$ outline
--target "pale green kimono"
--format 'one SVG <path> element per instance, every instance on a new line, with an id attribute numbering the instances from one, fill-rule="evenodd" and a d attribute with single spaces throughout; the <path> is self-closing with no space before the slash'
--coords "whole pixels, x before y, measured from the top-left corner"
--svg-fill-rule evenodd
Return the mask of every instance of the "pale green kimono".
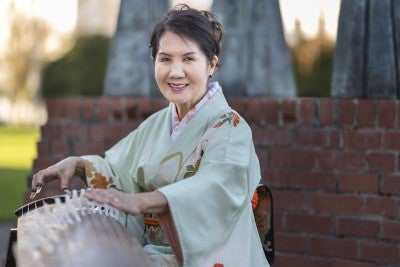
<path id="1" fill-rule="evenodd" d="M 161 227 L 171 246 L 166 243 L 162 236 L 143 245 L 146 251 L 158 266 L 171 266 L 174 260 L 185 266 L 269 266 L 264 254 L 253 216 L 251 199 L 260 179 L 260 165 L 254 149 L 251 131 L 247 123 L 229 107 L 220 89 L 195 115 L 174 142 L 171 144 L 171 113 L 172 105 L 152 115 L 135 130 L 106 152 L 104 159 L 98 156 L 85 156 L 88 183 L 93 185 L 93 181 L 99 182 L 98 177 L 102 177 L 107 186 L 113 185 L 125 192 L 140 192 L 158 189 L 168 200 L 169 212 L 161 217 Z M 139 241 L 143 240 L 143 216 L 121 215 L 120 220 Z"/>

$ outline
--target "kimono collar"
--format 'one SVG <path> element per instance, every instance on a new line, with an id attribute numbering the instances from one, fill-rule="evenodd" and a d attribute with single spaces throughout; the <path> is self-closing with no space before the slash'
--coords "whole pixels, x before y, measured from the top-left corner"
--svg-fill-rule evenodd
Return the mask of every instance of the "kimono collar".
<path id="1" fill-rule="evenodd" d="M 171 134 L 171 141 L 174 142 L 176 138 L 177 138 L 184 128 L 189 122 L 193 117 L 200 109 L 205 104 L 214 96 L 216 92 L 218 92 L 221 88 L 218 82 L 213 82 L 208 85 L 208 90 L 199 102 L 180 120 L 176 110 L 176 107 L 173 103 L 173 106 L 171 114 L 172 117 L 171 122 L 172 122 L 171 129 L 172 129 Z"/>

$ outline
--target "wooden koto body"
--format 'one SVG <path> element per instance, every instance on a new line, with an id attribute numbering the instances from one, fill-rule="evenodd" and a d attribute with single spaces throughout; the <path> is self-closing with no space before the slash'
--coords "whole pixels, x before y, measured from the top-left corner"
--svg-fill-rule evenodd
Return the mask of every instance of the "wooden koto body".
<path id="1" fill-rule="evenodd" d="M 32 266 L 48 267 L 53 266 L 61 267 L 66 266 L 104 267 L 115 266 L 152 266 L 150 261 L 141 244 L 116 220 L 118 212 L 110 207 L 89 202 L 85 198 L 78 196 L 75 190 L 72 196 L 64 196 L 38 201 L 22 207 L 16 212 L 18 217 L 17 228 L 17 241 L 13 248 L 17 266 L 27 267 Z M 47 204 L 53 202 L 55 204 Z"/>

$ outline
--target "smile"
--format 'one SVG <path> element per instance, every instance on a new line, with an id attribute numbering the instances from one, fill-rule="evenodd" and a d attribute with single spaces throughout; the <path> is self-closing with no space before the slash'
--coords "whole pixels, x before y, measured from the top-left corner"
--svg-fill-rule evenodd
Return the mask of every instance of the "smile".
<path id="1" fill-rule="evenodd" d="M 186 88 L 188 84 L 182 84 L 168 83 L 169 86 L 172 91 L 174 91 L 178 92 L 182 91 Z"/>

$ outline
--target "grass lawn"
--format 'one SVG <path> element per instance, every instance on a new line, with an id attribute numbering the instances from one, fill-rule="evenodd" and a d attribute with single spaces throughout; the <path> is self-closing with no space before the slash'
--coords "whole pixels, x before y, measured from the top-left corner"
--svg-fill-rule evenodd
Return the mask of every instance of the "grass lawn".
<path id="1" fill-rule="evenodd" d="M 31 171 L 32 161 L 37 156 L 36 147 L 36 143 L 40 137 L 40 133 L 39 128 L 27 127 L 10 127 L 2 126 L 0 129 L 0 221 L 14 220 L 15 218 L 14 211 L 22 205 L 23 193 L 26 188 L 26 180 Z"/>

